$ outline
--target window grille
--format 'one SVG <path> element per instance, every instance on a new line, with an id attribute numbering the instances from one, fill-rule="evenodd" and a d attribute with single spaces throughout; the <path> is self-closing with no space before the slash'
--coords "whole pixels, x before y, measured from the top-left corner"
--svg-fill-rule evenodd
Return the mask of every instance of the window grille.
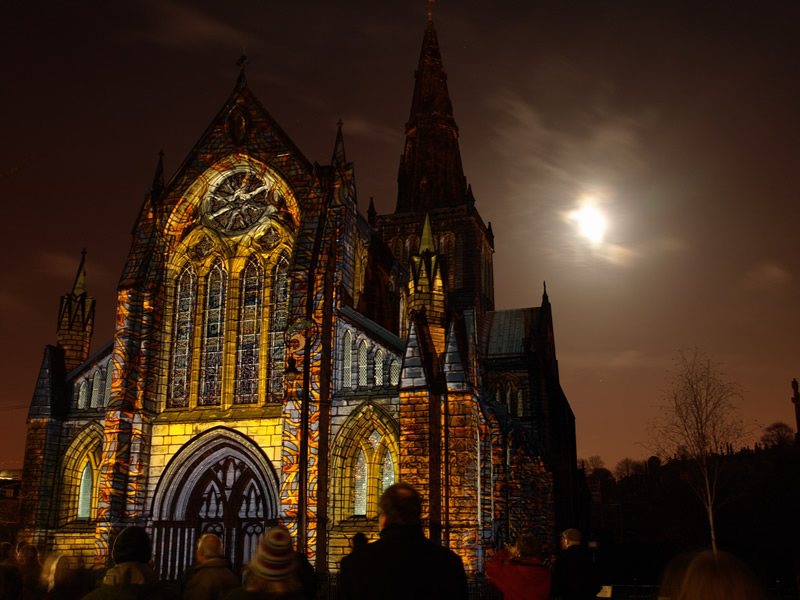
<path id="1" fill-rule="evenodd" d="M 241 288 L 239 318 L 239 332 L 237 348 L 237 360 L 234 403 L 239 404 L 248 404 L 257 403 L 258 399 L 259 366 L 263 279 L 262 270 L 255 257 L 251 257 L 247 262 L 241 277 Z"/>
<path id="2" fill-rule="evenodd" d="M 195 275 L 191 266 L 187 265 L 182 272 L 178 280 L 175 297 L 175 317 L 173 334 L 171 376 L 168 399 L 167 403 L 169 407 L 187 407 L 189 402 L 192 344 L 194 328 L 195 281 Z"/>
<path id="3" fill-rule="evenodd" d="M 201 388 L 198 403 L 202 405 L 219 405 L 221 401 L 222 375 L 224 350 L 226 276 L 221 261 L 217 261 L 212 267 L 207 279 L 205 314 L 205 328 L 203 332 L 203 348 L 201 370 Z"/>
<path id="4" fill-rule="evenodd" d="M 359 387 L 366 387 L 367 385 L 368 363 L 367 365 L 368 357 L 368 352 L 366 340 L 362 340 L 359 346 L 358 361 L 358 383 Z"/>

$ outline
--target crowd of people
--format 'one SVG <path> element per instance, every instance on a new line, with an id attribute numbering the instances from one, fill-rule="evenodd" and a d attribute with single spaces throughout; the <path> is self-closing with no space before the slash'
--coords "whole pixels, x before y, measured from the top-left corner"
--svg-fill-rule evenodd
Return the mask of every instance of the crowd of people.
<path id="1" fill-rule="evenodd" d="M 311 600 L 318 597 L 316 575 L 306 556 L 295 551 L 289 530 L 276 525 L 260 537 L 257 548 L 241 574 L 234 572 L 225 557 L 222 541 L 215 534 L 203 534 L 196 544 L 195 562 L 173 585 L 160 580 L 152 565 L 152 549 L 146 529 L 131 525 L 117 535 L 110 551 L 113 564 L 98 583 L 81 564 L 75 569 L 66 556 L 56 556 L 45 569 L 35 546 L 25 543 L 16 548 L 7 542 L 0 545 L 0 600 Z M 468 596 L 467 579 L 461 558 L 454 552 L 426 538 L 422 524 L 422 501 L 418 492 L 405 482 L 389 486 L 380 499 L 380 538 L 370 544 L 363 533 L 354 535 L 352 552 L 342 559 L 335 597 L 344 600 L 465 600 Z M 568 529 L 561 533 L 561 551 L 552 563 L 546 565 L 538 538 L 530 533 L 521 534 L 511 547 L 498 548 L 485 565 L 485 575 L 504 600 L 587 600 L 596 597 L 601 590 L 599 578 L 578 530 Z M 763 600 L 764 595 L 754 575 L 744 563 L 723 552 L 679 556 L 666 568 L 658 599 L 685 600 Z"/>

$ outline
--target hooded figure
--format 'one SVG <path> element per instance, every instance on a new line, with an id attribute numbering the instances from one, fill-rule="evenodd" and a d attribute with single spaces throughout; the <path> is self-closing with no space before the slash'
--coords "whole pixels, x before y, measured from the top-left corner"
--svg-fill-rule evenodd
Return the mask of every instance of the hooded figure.
<path id="1" fill-rule="evenodd" d="M 145 529 L 137 526 L 130 526 L 120 531 L 113 544 L 111 554 L 115 566 L 108 570 L 100 586 L 85 597 L 85 600 L 135 600 L 139 599 L 158 600 L 165 598 L 164 589 L 150 563 L 151 550 L 149 537 Z"/>

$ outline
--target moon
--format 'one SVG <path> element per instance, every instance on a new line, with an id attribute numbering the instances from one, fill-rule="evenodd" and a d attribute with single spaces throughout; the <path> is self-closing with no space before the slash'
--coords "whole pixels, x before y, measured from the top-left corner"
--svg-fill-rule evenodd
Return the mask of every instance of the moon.
<path id="1" fill-rule="evenodd" d="M 579 233 L 584 237 L 596 243 L 602 242 L 606 227 L 606 219 L 599 211 L 592 207 L 586 206 L 577 211 L 574 211 L 571 216 L 572 220 L 577 222 Z"/>

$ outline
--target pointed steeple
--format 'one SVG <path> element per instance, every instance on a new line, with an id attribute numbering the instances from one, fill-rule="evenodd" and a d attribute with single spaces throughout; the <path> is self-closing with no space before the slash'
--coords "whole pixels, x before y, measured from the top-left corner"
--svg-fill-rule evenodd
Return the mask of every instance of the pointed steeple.
<path id="1" fill-rule="evenodd" d="M 247 87 L 247 82 L 245 72 L 246 66 L 249 60 L 246 53 L 243 49 L 243 53 L 235 64 L 239 67 L 240 71 L 238 77 L 237 76 L 236 90 L 241 90 Z"/>
<path id="2" fill-rule="evenodd" d="M 86 274 L 85 265 L 86 249 L 84 247 L 81 253 L 81 259 L 72 288 L 72 295 L 76 297 L 80 296 L 86 293 Z"/>
<path id="3" fill-rule="evenodd" d="M 463 173 L 458 142 L 458 128 L 455 122 L 436 32 L 430 10 L 418 66 L 415 74 L 415 85 L 409 120 L 406 125 L 406 140 L 398 175 L 398 197 L 396 213 L 421 212 L 441 207 L 463 205 L 466 200 L 466 180 Z"/>
<path id="4" fill-rule="evenodd" d="M 368 217 L 368 222 L 371 226 L 375 226 L 376 220 L 377 212 L 374 205 L 374 198 L 370 196 L 370 202 L 367 215 Z"/>
<path id="5" fill-rule="evenodd" d="M 343 168 L 346 164 L 346 160 L 342 129 L 343 123 L 341 119 L 337 123 L 337 132 L 331 164 L 336 168 Z"/>
<path id="6" fill-rule="evenodd" d="M 426 212 L 422 235 L 419 250 L 420 255 L 426 251 L 435 252 L 435 248 L 434 243 L 431 226 L 429 213 Z"/>
<path id="7" fill-rule="evenodd" d="M 95 306 L 95 299 L 87 295 L 85 262 L 86 250 L 83 249 L 81 259 L 71 292 L 63 296 L 60 303 L 57 336 L 57 344 L 64 352 L 64 359 L 66 370 L 70 371 L 84 362 L 88 358 L 93 329 Z"/>
<path id="8" fill-rule="evenodd" d="M 164 173 L 163 160 L 164 154 L 163 149 L 159 151 L 159 156 L 158 161 L 150 191 L 151 198 L 160 196 L 164 189 Z"/>

